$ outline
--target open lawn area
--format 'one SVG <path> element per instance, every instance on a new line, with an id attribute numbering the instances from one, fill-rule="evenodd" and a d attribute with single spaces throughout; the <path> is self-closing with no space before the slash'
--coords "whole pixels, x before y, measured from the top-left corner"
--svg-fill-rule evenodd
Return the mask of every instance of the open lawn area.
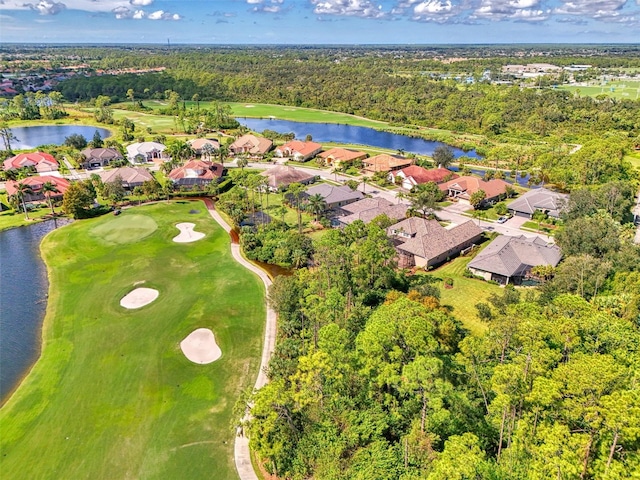
<path id="1" fill-rule="evenodd" d="M 468 264 L 473 257 L 468 256 L 457 258 L 429 273 L 434 276 L 443 279 L 450 276 L 453 280 L 453 288 L 447 289 L 439 282 L 441 294 L 441 304 L 453 306 L 453 315 L 462 322 L 465 327 L 475 335 L 481 335 L 486 331 L 487 325 L 478 318 L 475 305 L 480 302 L 486 302 L 490 294 L 494 293 L 501 294 L 502 290 L 499 286 L 477 279 L 464 277 L 463 274 Z"/>
<path id="2" fill-rule="evenodd" d="M 10 207 L 6 193 L 0 193 L 0 203 L 9 208 L 8 210 L 0 211 L 0 231 L 20 226 L 32 224 L 34 222 L 44 220 L 52 213 L 48 205 L 44 204 L 33 204 L 36 208 L 28 212 L 29 219 L 26 219 L 23 210 L 15 211 Z M 56 213 L 60 212 L 60 207 L 56 208 Z"/>
<path id="3" fill-rule="evenodd" d="M 240 393 L 255 382 L 261 353 L 265 315 L 264 288 L 259 279 L 232 260 L 228 236 L 209 215 L 202 201 L 178 201 L 125 209 L 120 216 L 110 215 L 76 222 L 50 233 L 40 246 L 50 275 L 49 301 L 43 329 L 43 348 L 41 358 L 0 412 L 0 471 L 5 479 L 164 479 L 237 478 L 233 461 L 234 432 L 231 428 L 232 410 Z M 190 333 L 201 326 L 212 330 L 223 355 L 218 361 L 204 365 L 187 361 L 178 344 Z M 138 286 L 158 290 L 159 298 L 143 308 L 128 310 L 120 306 L 120 300 Z M 203 239 L 190 243 L 177 243 L 171 240 L 180 233 L 175 224 L 183 222 L 195 223 L 194 231 L 206 233 Z"/>
<path id="4" fill-rule="evenodd" d="M 580 95 L 594 97 L 601 95 L 621 99 L 629 99 L 634 100 L 640 98 L 640 82 L 636 81 L 616 81 L 614 82 L 606 82 L 602 84 L 597 84 L 585 86 L 575 85 L 567 85 L 558 87 L 558 88 L 572 92 L 572 93 L 579 92 Z"/>

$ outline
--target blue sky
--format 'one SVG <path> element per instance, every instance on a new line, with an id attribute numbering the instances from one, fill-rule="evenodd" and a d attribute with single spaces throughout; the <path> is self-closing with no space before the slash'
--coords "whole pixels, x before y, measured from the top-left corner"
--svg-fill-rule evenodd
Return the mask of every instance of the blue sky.
<path id="1" fill-rule="evenodd" d="M 640 0 L 259 0 L 0 0 L 0 42 L 59 43 L 166 43 L 169 38 L 172 44 L 196 43 L 205 44 L 404 44 L 483 43 L 640 43 Z"/>

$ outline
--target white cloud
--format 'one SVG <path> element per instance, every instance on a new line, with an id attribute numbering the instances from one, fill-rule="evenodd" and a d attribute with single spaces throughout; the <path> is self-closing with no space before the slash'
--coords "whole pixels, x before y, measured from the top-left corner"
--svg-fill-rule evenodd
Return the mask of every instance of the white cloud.
<path id="1" fill-rule="evenodd" d="M 470 18 L 474 19 L 478 18 L 492 20 L 544 21 L 550 17 L 551 9 L 544 10 L 536 7 L 540 6 L 542 0 L 481 0 L 480 5 L 473 13 Z"/>
<path id="2" fill-rule="evenodd" d="M 179 20 L 183 17 L 179 16 L 181 15 L 169 13 L 162 10 L 158 10 L 147 15 L 147 18 L 151 20 Z"/>
<path id="3" fill-rule="evenodd" d="M 66 5 L 64 3 L 47 0 L 41 0 L 38 4 L 31 7 L 35 10 L 41 15 L 55 15 L 61 12 L 66 9 Z"/>
<path id="4" fill-rule="evenodd" d="M 154 0 L 130 0 L 130 4 L 134 6 L 148 6 L 152 4 Z"/>
<path id="5" fill-rule="evenodd" d="M 267 0 L 269 1 L 261 0 L 246 0 L 248 4 L 253 5 L 257 5 L 251 9 L 255 12 L 277 13 L 280 12 L 282 8 L 281 6 L 284 2 L 284 0 Z"/>
<path id="6" fill-rule="evenodd" d="M 627 0 L 559 0 L 563 4 L 554 10 L 554 13 L 570 15 L 581 15 L 595 17 L 605 15 L 609 15 L 619 10 L 626 4 Z"/>
<path id="7" fill-rule="evenodd" d="M 315 6 L 314 13 L 320 15 L 329 15 L 352 16 L 375 18 L 380 18 L 386 15 L 382 9 L 382 5 L 374 5 L 370 0 L 309 0 Z"/>

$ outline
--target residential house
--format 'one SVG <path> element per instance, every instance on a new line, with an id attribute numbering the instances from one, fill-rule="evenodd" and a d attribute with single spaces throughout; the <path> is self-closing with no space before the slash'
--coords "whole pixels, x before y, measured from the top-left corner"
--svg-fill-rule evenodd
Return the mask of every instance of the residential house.
<path id="1" fill-rule="evenodd" d="M 214 181 L 218 182 L 223 175 L 224 168 L 222 164 L 199 160 L 190 160 L 182 166 L 173 170 L 169 173 L 169 177 L 174 184 L 182 186 L 185 185 L 207 185 Z"/>
<path id="2" fill-rule="evenodd" d="M 81 151 L 81 153 L 84 157 L 80 166 L 85 169 L 95 168 L 108 166 L 114 161 L 123 160 L 123 157 L 117 149 L 110 147 L 106 148 L 87 148 Z"/>
<path id="3" fill-rule="evenodd" d="M 409 268 L 415 266 L 427 268 L 440 264 L 457 255 L 462 251 L 469 248 L 481 239 L 483 231 L 471 220 L 449 229 L 445 228 L 436 220 L 428 220 L 418 217 L 410 217 L 389 227 L 386 234 L 391 238 L 398 253 L 398 265 L 402 268 Z"/>
<path id="4" fill-rule="evenodd" d="M 332 148 L 332 149 L 319 153 L 318 156 L 324 160 L 327 166 L 341 167 L 344 164 L 352 164 L 355 160 L 364 160 L 367 156 L 366 152 L 343 148 Z"/>
<path id="5" fill-rule="evenodd" d="M 551 191 L 545 188 L 539 188 L 530 190 L 508 205 L 508 209 L 512 214 L 528 218 L 533 218 L 534 213 L 539 210 L 554 218 L 559 218 L 569 199 L 569 195 Z"/>
<path id="6" fill-rule="evenodd" d="M 161 163 L 171 159 L 168 155 L 164 153 L 166 146 L 158 142 L 137 142 L 126 147 L 128 160 L 132 163 L 143 163 L 154 162 Z"/>
<path id="7" fill-rule="evenodd" d="M 43 185 L 47 182 L 52 183 L 59 192 L 50 194 L 53 200 L 60 200 L 67 190 L 70 184 L 68 180 L 64 178 L 55 176 L 32 176 L 18 181 L 10 180 L 6 181 L 6 191 L 9 196 L 16 194 L 20 183 L 29 186 L 33 193 L 29 194 L 25 194 L 24 202 L 41 202 L 46 200 L 46 197 L 42 190 Z"/>
<path id="8" fill-rule="evenodd" d="M 131 190 L 136 187 L 140 186 L 147 181 L 154 180 L 153 176 L 145 167 L 122 167 L 104 171 L 98 173 L 103 183 L 112 182 L 119 176 L 125 189 Z"/>
<path id="9" fill-rule="evenodd" d="M 396 171 L 389 171 L 388 180 L 396 185 L 399 185 L 408 190 L 417 185 L 433 182 L 439 184 L 459 177 L 458 175 L 445 168 L 426 169 L 416 165 L 412 165 Z"/>
<path id="10" fill-rule="evenodd" d="M 485 202 L 490 203 L 499 200 L 501 197 L 506 196 L 506 188 L 511 185 L 500 179 L 494 179 L 485 181 L 477 177 L 467 176 L 461 176 L 457 178 L 440 184 L 439 188 L 446 193 L 449 198 L 465 203 L 469 204 L 470 198 L 477 191 L 482 190 L 486 193 Z"/>
<path id="11" fill-rule="evenodd" d="M 389 201 L 383 198 L 365 198 L 365 199 L 340 207 L 340 212 L 343 216 L 336 219 L 336 226 L 343 227 L 352 223 L 357 220 L 361 220 L 365 223 L 368 223 L 378 216 L 383 214 L 396 221 L 405 218 L 409 207 L 405 204 L 393 204 Z"/>
<path id="12" fill-rule="evenodd" d="M 296 161 L 303 162 L 309 160 L 322 151 L 322 145 L 311 141 L 307 142 L 296 140 L 292 140 L 276 148 L 275 151 L 275 155 L 281 158 L 288 157 Z"/>
<path id="13" fill-rule="evenodd" d="M 188 141 L 196 156 L 201 157 L 204 155 L 207 156 L 207 151 L 218 151 L 220 148 L 220 144 L 218 140 L 211 139 L 205 138 L 197 138 Z"/>
<path id="14" fill-rule="evenodd" d="M 381 154 L 363 160 L 364 170 L 371 173 L 388 172 L 399 170 L 412 165 L 413 160 L 399 155 Z"/>
<path id="15" fill-rule="evenodd" d="M 361 191 L 353 190 L 349 187 L 345 185 L 341 186 L 336 186 L 325 183 L 321 183 L 307 189 L 303 194 L 303 198 L 307 198 L 316 195 L 320 195 L 326 203 L 326 206 L 328 210 L 344 206 L 362 199 L 365 197 Z"/>
<path id="16" fill-rule="evenodd" d="M 316 180 L 317 176 L 303 172 L 303 171 L 287 165 L 278 165 L 260 173 L 260 175 L 267 177 L 267 182 L 268 188 L 272 191 L 276 191 L 287 188 L 292 183 L 296 183 L 307 184 L 312 183 Z"/>
<path id="17" fill-rule="evenodd" d="M 256 157 L 262 156 L 271 150 L 273 143 L 270 139 L 260 137 L 250 134 L 246 134 L 234 141 L 229 147 L 229 151 L 234 155 L 245 154 Z"/>
<path id="18" fill-rule="evenodd" d="M 549 265 L 555 267 L 560 262 L 561 256 L 560 248 L 554 244 L 546 242 L 539 237 L 529 238 L 522 235 L 514 237 L 504 236 L 499 236 L 486 247 L 468 264 L 468 268 L 473 274 L 482 276 L 486 280 L 492 280 L 504 284 L 522 284 L 528 277 L 531 270 L 534 266 Z"/>
<path id="19" fill-rule="evenodd" d="M 36 152 L 22 153 L 6 159 L 3 164 L 5 170 L 17 169 L 25 167 L 35 167 L 36 172 L 40 174 L 50 172 L 57 171 L 59 167 L 58 161 L 50 154 L 39 151 Z"/>

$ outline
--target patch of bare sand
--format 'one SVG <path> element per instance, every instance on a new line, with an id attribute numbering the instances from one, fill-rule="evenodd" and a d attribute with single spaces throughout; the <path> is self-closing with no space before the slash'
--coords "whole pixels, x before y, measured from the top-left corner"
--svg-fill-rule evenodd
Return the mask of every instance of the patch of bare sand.
<path id="1" fill-rule="evenodd" d="M 158 298 L 159 294 L 157 290 L 149 288 L 136 288 L 123 297 L 120 302 L 121 306 L 128 309 L 135 309 L 140 308 L 153 302 Z"/>
<path id="2" fill-rule="evenodd" d="M 200 328 L 195 330 L 184 339 L 180 344 L 180 348 L 187 359 L 194 363 L 201 364 L 208 364 L 220 358 L 222 353 L 215 340 L 215 336 L 211 330 L 206 328 Z"/>
<path id="3" fill-rule="evenodd" d="M 176 224 L 176 227 L 180 230 L 180 234 L 173 238 L 173 241 L 179 243 L 187 243 L 196 241 L 204 237 L 206 235 L 201 232 L 195 232 L 194 230 L 195 224 L 186 222 L 182 223 Z"/>

